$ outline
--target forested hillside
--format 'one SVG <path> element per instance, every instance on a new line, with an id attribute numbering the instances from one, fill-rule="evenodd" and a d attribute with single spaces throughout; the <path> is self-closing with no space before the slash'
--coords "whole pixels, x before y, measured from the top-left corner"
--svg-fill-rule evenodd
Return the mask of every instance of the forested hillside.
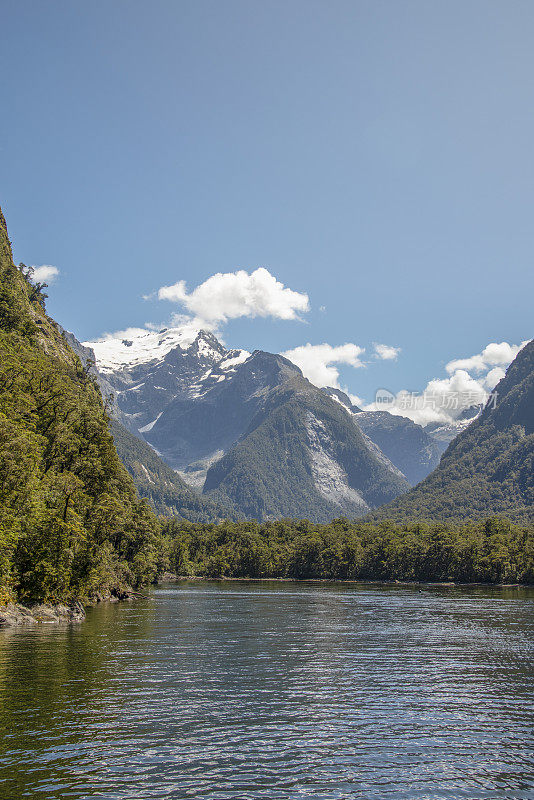
<path id="1" fill-rule="evenodd" d="M 449 445 L 437 469 L 414 489 L 376 512 L 374 516 L 396 520 L 423 519 L 480 519 L 493 515 L 501 515 L 517 521 L 528 522 L 534 521 L 534 340 L 520 351 L 495 389 L 495 397 L 490 400 L 478 418 Z"/>
<path id="2" fill-rule="evenodd" d="M 148 444 L 134 435 L 118 422 L 112 419 L 110 426 L 116 448 L 121 460 L 128 470 L 141 497 L 146 498 L 157 513 L 169 516 L 181 517 L 193 522 L 215 522 L 225 519 L 237 519 L 239 515 L 228 501 L 224 504 L 214 502 L 206 497 L 202 497 L 186 484 L 180 476 L 160 458 Z"/>
<path id="3" fill-rule="evenodd" d="M 145 502 L 139 500 L 133 484 L 116 453 L 99 389 L 61 334 L 55 322 L 45 315 L 43 287 L 31 281 L 31 270 L 14 266 L 5 220 L 0 211 L 0 575 L 1 597 L 64 599 L 87 596 L 96 591 L 143 583 L 154 579 L 160 556 L 159 522 Z"/>
<path id="4" fill-rule="evenodd" d="M 325 522 L 343 514 L 355 518 L 406 490 L 408 485 L 405 479 L 377 448 L 373 449 L 345 409 L 310 384 L 298 373 L 285 385 L 271 392 L 265 405 L 252 419 L 246 432 L 233 449 L 208 470 L 203 494 L 222 500 L 229 498 L 245 515 L 262 521 L 286 517 Z"/>

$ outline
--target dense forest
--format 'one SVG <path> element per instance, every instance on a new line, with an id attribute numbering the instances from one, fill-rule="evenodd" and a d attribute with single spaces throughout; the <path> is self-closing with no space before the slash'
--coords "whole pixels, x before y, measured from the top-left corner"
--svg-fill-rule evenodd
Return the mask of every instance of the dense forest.
<path id="1" fill-rule="evenodd" d="M 45 314 L 43 285 L 33 282 L 31 269 L 14 266 L 5 221 L 0 211 L 0 594 L 2 599 L 64 599 L 89 596 L 97 590 L 115 590 L 153 580 L 161 567 L 160 524 L 146 502 L 139 499 L 130 477 L 118 458 L 109 428 L 109 421 L 98 387 L 60 333 L 57 324 Z"/>
<path id="2" fill-rule="evenodd" d="M 494 518 L 483 522 L 452 526 L 442 523 L 401 524 L 352 522 L 342 517 L 327 524 L 285 520 L 262 524 L 251 521 L 205 526 L 169 519 L 163 528 L 171 570 L 182 576 L 253 578 L 330 579 L 534 583 L 534 531 L 531 526 L 515 525 L 507 520 Z"/>

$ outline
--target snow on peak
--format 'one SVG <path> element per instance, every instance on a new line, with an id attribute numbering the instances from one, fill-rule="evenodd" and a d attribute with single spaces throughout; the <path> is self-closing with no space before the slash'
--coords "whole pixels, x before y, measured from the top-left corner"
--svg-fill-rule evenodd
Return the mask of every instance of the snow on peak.
<path id="1" fill-rule="evenodd" d="M 235 350 L 227 355 L 231 356 L 221 361 L 219 365 L 222 370 L 233 368 L 240 364 L 245 362 L 250 356 L 249 352 L 245 350 Z"/>
<path id="2" fill-rule="evenodd" d="M 221 363 L 224 368 L 242 363 L 249 356 L 249 352 L 238 350 L 228 351 L 211 332 L 193 329 L 189 326 L 163 328 L 157 331 L 144 328 L 131 328 L 111 334 L 107 334 L 96 341 L 85 342 L 84 346 L 92 348 L 94 352 L 97 366 L 100 372 L 109 374 L 125 368 L 132 368 L 140 365 L 163 360 L 168 353 L 177 348 L 215 364 Z"/>
<path id="3" fill-rule="evenodd" d="M 91 342 L 85 342 L 84 346 L 93 348 L 98 369 L 104 373 L 114 372 L 125 367 L 131 367 L 161 359 L 177 346 L 186 349 L 194 342 L 199 332 L 186 328 L 164 328 L 158 331 L 151 330 L 144 328 L 131 328 L 112 334 L 108 334 L 98 340 Z"/>
<path id="4" fill-rule="evenodd" d="M 205 359 L 209 359 L 213 361 L 219 361 L 226 355 L 227 351 L 213 335 L 201 329 L 194 340 L 195 347 L 197 354 Z"/>

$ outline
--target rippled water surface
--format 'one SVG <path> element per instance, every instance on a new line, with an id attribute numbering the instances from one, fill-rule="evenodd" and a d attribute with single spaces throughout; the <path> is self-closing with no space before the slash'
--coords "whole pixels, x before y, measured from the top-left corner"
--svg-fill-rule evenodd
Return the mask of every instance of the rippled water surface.
<path id="1" fill-rule="evenodd" d="M 350 584 L 265 583 L 218 582 L 180 583 L 154 591 L 149 599 L 129 604 L 103 605 L 90 611 L 85 624 L 0 632 L 1 725 L 0 798 L 121 798 L 299 799 L 358 798 L 365 800 L 456 798 L 534 799 L 533 721 L 533 669 L 534 593 L 526 590 L 357 586 Z"/>

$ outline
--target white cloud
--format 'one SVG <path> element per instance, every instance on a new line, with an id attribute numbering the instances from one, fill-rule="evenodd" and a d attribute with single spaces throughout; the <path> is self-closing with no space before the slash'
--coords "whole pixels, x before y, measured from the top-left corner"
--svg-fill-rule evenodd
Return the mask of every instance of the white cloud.
<path id="1" fill-rule="evenodd" d="M 315 345 L 307 344 L 281 353 L 300 368 L 307 379 L 316 386 L 321 387 L 330 386 L 336 388 L 341 388 L 339 384 L 339 371 L 335 364 L 345 364 L 357 368 L 364 366 L 360 359 L 364 349 L 352 343 L 348 343 L 336 347 L 326 344 Z"/>
<path id="2" fill-rule="evenodd" d="M 506 342 L 488 344 L 481 353 L 472 356 L 467 358 L 453 360 L 446 365 L 446 370 L 450 375 L 459 369 L 480 373 L 496 366 L 505 367 L 511 363 L 519 351 L 523 347 L 527 344 L 527 340 L 518 345 L 512 345 Z"/>
<path id="3" fill-rule="evenodd" d="M 415 393 L 402 390 L 395 396 L 393 395 L 390 403 L 386 405 L 372 403 L 366 406 L 364 410 L 386 410 L 393 414 L 408 417 L 418 424 L 425 425 L 431 422 L 450 422 L 458 417 L 463 410 L 471 406 L 486 402 L 488 393 L 483 385 L 464 370 L 457 370 L 452 376 L 441 379 L 434 379 L 429 382 L 422 393 Z"/>
<path id="4" fill-rule="evenodd" d="M 32 277 L 33 281 L 41 283 L 41 282 L 52 283 L 56 279 L 59 274 L 59 270 L 55 266 L 49 265 L 41 265 L 43 266 L 33 267 L 34 271 Z"/>
<path id="5" fill-rule="evenodd" d="M 382 360 L 396 360 L 398 356 L 401 351 L 401 348 L 378 343 L 374 343 L 375 356 Z"/>
<path id="6" fill-rule="evenodd" d="M 194 317 L 200 327 L 205 327 L 213 330 L 230 319 L 242 317 L 270 317 L 286 320 L 300 319 L 299 314 L 309 310 L 309 299 L 307 294 L 294 291 L 286 287 L 266 269 L 261 267 L 248 274 L 244 269 L 231 273 L 217 273 L 188 293 L 186 287 L 185 281 L 181 280 L 170 286 L 160 287 L 157 298 L 181 304 Z"/>
<path id="7" fill-rule="evenodd" d="M 229 320 L 241 317 L 270 317 L 287 320 L 299 319 L 299 313 L 309 310 L 309 300 L 307 294 L 294 291 L 286 287 L 264 268 L 259 268 L 249 274 L 242 269 L 232 273 L 217 273 L 188 293 L 184 280 L 171 285 L 161 287 L 157 293 L 158 298 L 183 305 L 183 311 L 171 314 L 170 322 L 166 324 L 147 322 L 143 328 L 133 328 L 106 334 L 90 344 L 94 349 L 99 363 L 107 369 L 119 368 L 127 364 L 143 363 L 154 357 L 154 353 L 164 354 L 176 345 L 187 346 L 194 340 L 199 330 L 204 329 L 215 333 L 223 345 L 220 327 Z M 146 300 L 154 298 L 153 294 L 144 296 Z"/>
<path id="8" fill-rule="evenodd" d="M 429 381 L 422 393 L 415 393 L 402 390 L 396 396 L 390 394 L 390 402 L 385 404 L 373 402 L 365 406 L 365 410 L 387 410 L 391 413 L 405 416 L 422 425 L 432 422 L 450 423 L 457 419 L 466 408 L 486 402 L 490 394 L 505 374 L 505 369 L 527 342 L 517 345 L 502 343 L 491 343 L 480 353 L 468 358 L 451 360 L 446 366 L 448 377 Z M 477 373 L 474 378 L 469 371 Z"/>

